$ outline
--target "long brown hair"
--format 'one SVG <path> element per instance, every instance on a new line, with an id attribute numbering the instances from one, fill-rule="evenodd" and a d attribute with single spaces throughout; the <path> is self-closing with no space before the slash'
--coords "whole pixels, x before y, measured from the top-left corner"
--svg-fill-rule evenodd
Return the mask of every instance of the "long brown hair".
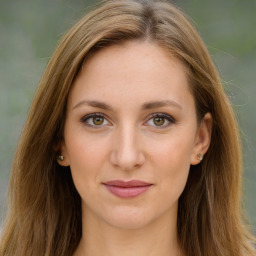
<path id="1" fill-rule="evenodd" d="M 58 144 L 62 138 L 66 112 L 67 99 L 74 80 L 79 70 L 89 54 L 102 48 L 129 40 L 137 40 L 153 42 L 165 47 L 173 55 L 182 60 L 189 70 L 188 75 L 190 87 L 195 99 L 198 119 L 200 121 L 206 112 L 211 112 L 213 119 L 211 145 L 202 163 L 191 168 L 186 187 L 179 200 L 178 219 L 178 233 L 180 244 L 186 255 L 193 256 L 232 256 L 255 255 L 253 248 L 253 239 L 245 229 L 241 217 L 241 183 L 242 163 L 239 131 L 231 105 L 224 91 L 218 74 L 203 42 L 184 14 L 171 4 L 163 1 L 110 0 L 103 3 L 80 20 L 63 38 L 52 57 L 41 80 L 29 113 L 14 160 L 9 191 L 10 198 L 8 214 L 2 231 L 0 255 L 9 256 L 72 255 L 81 237 L 81 209 L 80 198 L 74 186 L 69 168 L 63 168 L 57 164 Z"/>

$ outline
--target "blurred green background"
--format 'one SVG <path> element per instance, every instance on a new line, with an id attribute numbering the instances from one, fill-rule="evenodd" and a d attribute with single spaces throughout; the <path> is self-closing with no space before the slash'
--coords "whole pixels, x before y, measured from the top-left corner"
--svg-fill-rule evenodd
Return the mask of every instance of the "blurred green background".
<path id="1" fill-rule="evenodd" d="M 86 12 L 98 1 L 72 0 L 0 0 L 0 134 L 0 215 L 2 219 L 6 200 L 8 183 L 12 161 L 18 139 L 23 127 L 32 98 L 43 71 L 61 36 Z M 256 232 L 256 132 L 256 52 L 256 0 L 217 0 L 213 1 L 197 0 L 175 0 L 175 4 L 180 7 L 190 16 L 206 44 L 220 72 L 225 87 L 235 108 L 241 128 L 244 150 L 244 201 L 249 218 L 255 234 Z"/>

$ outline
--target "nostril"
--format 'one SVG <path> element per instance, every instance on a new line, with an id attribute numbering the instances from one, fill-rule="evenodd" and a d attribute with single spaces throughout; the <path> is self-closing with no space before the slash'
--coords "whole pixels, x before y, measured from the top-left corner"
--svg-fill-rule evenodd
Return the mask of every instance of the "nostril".
<path id="1" fill-rule="evenodd" d="M 137 132 L 136 127 L 133 122 L 133 124 L 128 124 L 130 120 L 126 120 L 126 122 L 123 122 L 121 126 L 117 129 L 112 141 L 112 150 L 110 158 L 111 164 L 124 170 L 129 170 L 135 168 L 139 168 L 144 162 L 146 160 L 141 147 L 139 134 Z"/>
<path id="2" fill-rule="evenodd" d="M 111 164 L 124 170 L 128 170 L 136 168 L 138 168 L 142 165 L 144 164 L 145 158 L 142 152 L 138 151 L 129 152 L 121 151 L 113 151 L 111 154 L 110 158 Z"/>

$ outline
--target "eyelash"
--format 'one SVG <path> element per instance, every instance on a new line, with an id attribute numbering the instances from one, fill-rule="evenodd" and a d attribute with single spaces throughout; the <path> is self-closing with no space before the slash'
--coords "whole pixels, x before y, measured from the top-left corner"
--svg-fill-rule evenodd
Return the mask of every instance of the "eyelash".
<path id="1" fill-rule="evenodd" d="M 88 123 L 88 120 L 91 119 L 98 117 L 103 118 L 103 122 L 108 119 L 106 117 L 104 114 L 100 113 L 93 113 L 88 115 L 87 115 L 82 118 L 81 121 L 84 124 L 89 127 L 96 129 L 102 128 L 103 126 L 107 126 L 105 125 L 93 125 Z"/>
<path id="2" fill-rule="evenodd" d="M 169 127 L 170 125 L 175 123 L 177 121 L 174 118 L 167 114 L 161 113 L 155 113 L 151 114 L 147 120 L 148 123 L 151 120 L 153 120 L 153 118 L 163 118 L 165 123 L 167 121 L 168 123 L 164 125 L 159 126 L 155 125 L 155 127 L 157 127 L 159 129 L 163 129 Z"/>
<path id="3" fill-rule="evenodd" d="M 163 129 L 169 127 L 170 125 L 175 123 L 176 121 L 174 118 L 169 115 L 162 113 L 152 113 L 147 119 L 146 123 L 153 119 L 154 118 L 162 118 L 164 119 L 164 123 L 168 122 L 167 124 L 158 126 L 156 125 L 152 125 L 158 129 Z M 99 117 L 102 118 L 103 118 L 103 123 L 108 119 L 104 114 L 100 113 L 94 113 L 87 115 L 82 118 L 81 117 L 81 122 L 87 126 L 92 128 L 95 129 L 99 129 L 105 126 L 107 126 L 110 124 L 104 124 L 96 125 L 90 124 L 89 125 L 88 120 Z M 150 126 L 149 124 L 148 126 Z"/>

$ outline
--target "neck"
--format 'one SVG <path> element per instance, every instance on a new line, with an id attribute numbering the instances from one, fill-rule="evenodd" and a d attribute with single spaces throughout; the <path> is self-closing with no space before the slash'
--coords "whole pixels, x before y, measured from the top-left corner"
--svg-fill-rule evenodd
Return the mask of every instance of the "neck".
<path id="1" fill-rule="evenodd" d="M 80 243 L 74 255 L 75 256 L 100 256 L 104 255 L 113 256 L 126 256 L 130 255 L 151 256 L 181 256 L 177 235 L 176 218 L 174 222 L 170 216 L 163 216 L 142 228 L 134 229 L 121 229 L 102 222 L 94 218 L 90 213 L 83 211 L 83 228 L 82 226 L 83 234 Z"/>

